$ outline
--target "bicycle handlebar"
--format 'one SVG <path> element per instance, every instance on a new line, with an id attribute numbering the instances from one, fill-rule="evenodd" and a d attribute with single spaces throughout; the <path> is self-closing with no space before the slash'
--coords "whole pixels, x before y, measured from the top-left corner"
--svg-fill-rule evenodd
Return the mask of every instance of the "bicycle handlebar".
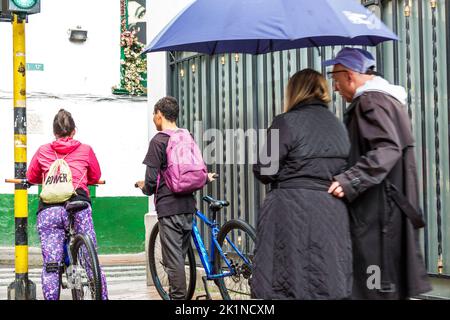
<path id="1" fill-rule="evenodd" d="M 27 179 L 5 179 L 5 182 L 8 183 L 20 184 L 24 184 L 28 186 L 32 186 L 34 184 L 29 183 Z M 93 184 L 91 185 L 97 185 L 102 184 L 102 185 L 106 183 L 105 180 L 100 180 Z"/>
<path id="2" fill-rule="evenodd" d="M 212 177 L 215 179 L 217 179 L 219 176 L 219 174 L 215 173 L 214 173 Z M 139 187 L 137 181 L 134 185 L 135 188 L 138 188 Z"/>
<path id="3" fill-rule="evenodd" d="M 5 182 L 8 183 L 12 183 L 19 184 L 25 183 L 29 182 L 25 179 L 5 179 Z"/>

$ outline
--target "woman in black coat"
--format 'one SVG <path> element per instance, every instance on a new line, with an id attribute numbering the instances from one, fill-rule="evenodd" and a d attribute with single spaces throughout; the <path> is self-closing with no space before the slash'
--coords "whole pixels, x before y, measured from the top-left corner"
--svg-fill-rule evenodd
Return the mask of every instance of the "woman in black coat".
<path id="1" fill-rule="evenodd" d="M 275 117 L 268 131 L 267 141 L 253 169 L 256 178 L 265 184 L 270 184 L 270 189 L 259 212 L 253 274 L 251 283 L 252 297 L 262 299 L 343 299 L 351 296 L 352 280 L 352 259 L 348 212 L 344 203 L 327 192 L 333 176 L 344 170 L 350 147 L 346 129 L 333 113 L 328 110 L 329 94 L 326 80 L 321 74 L 311 69 L 305 69 L 294 74 L 289 81 L 286 92 L 284 113 Z"/>

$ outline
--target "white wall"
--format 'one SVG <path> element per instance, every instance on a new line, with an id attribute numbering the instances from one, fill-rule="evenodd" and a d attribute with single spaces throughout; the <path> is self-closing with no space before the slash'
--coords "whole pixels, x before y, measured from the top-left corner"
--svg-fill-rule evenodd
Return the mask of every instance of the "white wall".
<path id="1" fill-rule="evenodd" d="M 84 93 L 109 94 L 111 86 L 118 84 L 119 80 L 120 56 L 120 0 L 79 0 L 75 1 L 65 0 L 46 0 L 41 2 L 41 13 L 30 16 L 26 28 L 27 63 L 44 63 L 45 72 L 29 72 L 34 74 L 28 78 L 28 91 L 59 93 Z M 8 23 L 0 23 L 0 39 L 1 43 L 0 58 L 0 73 L 8 75 L 7 79 L 11 80 L 12 40 L 12 26 Z M 73 43 L 69 41 L 68 29 L 75 29 L 78 25 L 88 32 L 88 40 L 83 43 Z M 0 85 L 1 90 L 12 91 L 12 81 L 5 81 L 3 76 Z"/>
<path id="2" fill-rule="evenodd" d="M 78 128 L 77 139 L 93 146 L 102 168 L 102 177 L 108 184 L 97 189 L 97 196 L 113 196 L 142 195 L 133 186 L 134 182 L 144 178 L 145 168 L 142 161 L 147 151 L 148 143 L 156 132 L 152 120 L 153 106 L 158 99 L 166 95 L 166 62 L 165 53 L 148 53 L 148 101 L 120 99 L 111 95 L 111 87 L 118 84 L 120 80 L 120 0 L 46 0 L 42 2 L 41 13 L 30 16 L 26 29 L 27 63 L 44 63 L 44 71 L 27 71 L 28 162 L 38 146 L 52 140 L 52 120 L 58 109 L 62 107 L 72 112 Z M 13 86 L 12 79 L 12 25 L 0 22 L 0 193 L 13 193 L 13 186 L 1 182 L 14 175 L 13 122 L 13 107 L 11 96 Z M 147 34 L 149 43 L 169 21 L 193 0 L 147 0 Z M 79 25 L 88 32 L 88 40 L 81 44 L 72 43 L 68 39 L 68 30 Z M 152 210 L 153 203 L 150 197 L 149 203 Z"/>
<path id="3" fill-rule="evenodd" d="M 170 0 L 170 6 L 168 1 L 162 0 L 147 0 L 147 33 L 148 45 L 165 26 L 183 9 L 189 4 L 193 2 L 193 0 Z M 148 68 L 148 88 L 151 88 L 148 93 L 148 115 L 151 120 L 154 104 L 161 98 L 167 95 L 166 85 L 167 79 L 167 73 L 166 52 L 156 52 L 147 54 Z M 149 126 L 149 140 L 155 135 L 156 129 L 152 122 Z M 153 202 L 149 201 L 150 211 L 153 207 Z"/>
<path id="4" fill-rule="evenodd" d="M 145 101 L 116 100 L 95 102 L 85 98 L 55 99 L 34 97 L 28 99 L 27 114 L 27 129 L 28 149 L 27 156 L 28 164 L 36 150 L 41 145 L 53 141 L 52 126 L 53 118 L 57 111 L 62 107 L 71 112 L 74 118 L 77 128 L 75 139 L 92 146 L 100 163 L 102 171 L 102 179 L 106 180 L 106 185 L 97 188 L 97 196 L 141 196 L 141 192 L 134 188 L 134 182 L 143 179 L 146 167 L 141 163 L 147 151 L 148 144 L 147 131 L 148 133 L 147 105 Z M 12 178 L 14 174 L 13 112 L 12 100 L 0 98 L 0 138 L 0 193 L 13 193 L 13 185 L 3 184 L 4 178 Z M 36 188 L 31 188 L 30 193 L 36 192 Z"/>
<path id="5" fill-rule="evenodd" d="M 150 43 L 167 24 L 183 9 L 189 4 L 193 2 L 192 0 L 171 0 L 169 6 L 167 1 L 163 0 L 147 0 L 147 28 L 148 42 Z M 156 52 L 147 54 L 148 64 L 148 86 L 153 89 L 149 91 L 148 98 L 149 108 L 153 109 L 154 104 L 162 97 L 166 94 L 166 85 L 167 79 L 166 70 L 167 66 L 166 61 L 166 52 Z"/>
<path id="6" fill-rule="evenodd" d="M 57 110 L 62 107 L 71 112 L 78 128 L 77 139 L 92 146 L 100 162 L 102 170 L 102 177 L 108 184 L 97 189 L 97 196 L 114 196 L 143 195 L 133 186 L 135 181 L 143 179 L 145 171 L 142 161 L 147 151 L 148 143 L 148 125 L 150 121 L 146 99 L 129 99 L 116 97 L 111 94 L 111 87 L 120 83 L 120 0 L 44 0 L 41 5 L 41 13 L 30 16 L 26 29 L 27 63 L 44 63 L 44 71 L 27 71 L 27 79 L 28 163 L 39 145 L 52 141 L 52 121 Z M 0 25 L 0 193 L 13 193 L 14 186 L 2 183 L 5 178 L 13 177 L 14 173 L 12 78 L 12 25 L 3 21 Z M 78 26 L 88 31 L 88 40 L 81 44 L 72 43 L 68 39 L 68 29 Z"/>

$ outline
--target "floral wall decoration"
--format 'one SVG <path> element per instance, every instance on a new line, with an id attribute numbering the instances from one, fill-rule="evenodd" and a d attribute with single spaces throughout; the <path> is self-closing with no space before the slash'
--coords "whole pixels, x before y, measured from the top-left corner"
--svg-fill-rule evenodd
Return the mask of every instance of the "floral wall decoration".
<path id="1" fill-rule="evenodd" d="M 145 45 L 144 43 L 140 42 L 137 36 L 137 30 L 133 27 L 130 28 L 128 24 L 128 0 L 121 0 L 121 36 L 120 40 L 121 54 L 121 76 L 120 87 L 113 87 L 113 94 L 127 94 L 135 96 L 141 96 L 146 95 L 147 91 L 146 84 L 147 86 L 147 64 L 145 55 L 140 55 Z"/>

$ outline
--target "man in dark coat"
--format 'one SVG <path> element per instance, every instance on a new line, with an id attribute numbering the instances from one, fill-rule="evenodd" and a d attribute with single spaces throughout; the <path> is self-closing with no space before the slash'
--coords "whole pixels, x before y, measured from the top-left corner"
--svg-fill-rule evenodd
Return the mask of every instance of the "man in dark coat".
<path id="1" fill-rule="evenodd" d="M 350 104 L 346 111 L 344 120 L 350 136 L 351 146 L 347 171 L 335 176 L 329 190 L 334 196 L 346 199 L 349 205 L 351 230 L 353 247 L 354 281 L 352 297 L 356 299 L 405 299 L 431 290 L 420 249 L 417 229 L 424 226 L 419 207 L 419 203 L 416 164 L 414 156 L 414 142 L 409 118 L 405 109 L 406 93 L 403 87 L 391 85 L 374 72 L 375 61 L 371 54 L 364 50 L 352 48 L 343 48 L 333 60 L 324 61 L 326 66 L 334 65 L 333 71 L 328 73 L 333 77 L 334 87 Z"/>

